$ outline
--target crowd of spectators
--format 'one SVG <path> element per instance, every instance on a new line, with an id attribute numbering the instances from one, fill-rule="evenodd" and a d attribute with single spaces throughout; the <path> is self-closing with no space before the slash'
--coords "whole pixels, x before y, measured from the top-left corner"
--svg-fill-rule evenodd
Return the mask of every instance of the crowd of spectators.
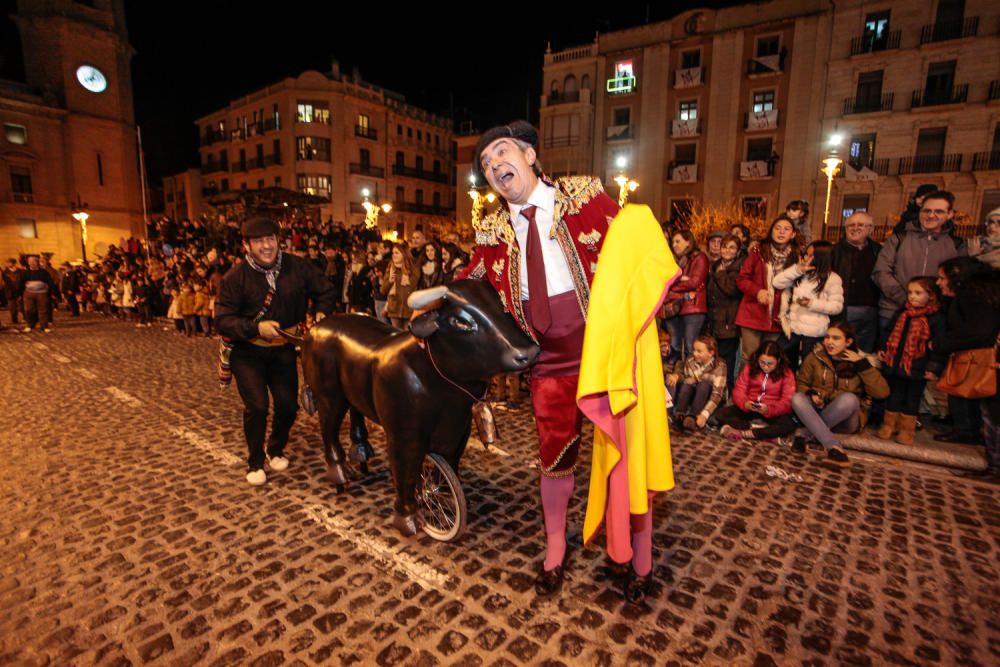
<path id="1" fill-rule="evenodd" d="M 665 232 L 681 270 L 658 317 L 674 427 L 680 431 L 720 426 L 728 438 L 791 440 L 794 451 L 804 452 L 811 441 L 836 465 L 848 462 L 836 434 L 855 432 L 869 421 L 881 437 L 910 445 L 921 423 L 921 401 L 956 352 L 995 346 L 1000 326 L 1000 208 L 987 214 L 982 233 L 967 241 L 954 234 L 954 196 L 923 185 L 882 244 L 873 238 L 872 216 L 858 211 L 846 219 L 837 243 L 810 239 L 807 203 L 794 200 L 759 239 L 741 224 L 709 234 L 703 250 L 691 230 L 670 228 Z M 3 296 L 14 328 L 21 331 L 51 331 L 54 305 L 64 302 L 70 317 L 87 310 L 123 320 L 139 328 L 150 327 L 157 318 L 168 318 L 184 336 L 213 335 L 214 300 L 222 275 L 243 256 L 238 222 L 174 221 L 164 218 L 149 226 L 148 242 L 125 238 L 94 263 L 54 268 L 44 256 L 8 260 L 3 271 Z M 312 261 L 336 287 L 341 311 L 367 313 L 401 328 L 412 315 L 405 302 L 412 291 L 447 283 L 469 259 L 456 234 L 430 240 L 418 229 L 408 243 L 383 240 L 374 231 L 301 216 L 280 218 L 284 249 Z M 986 444 L 991 474 L 1000 473 L 1000 398 L 978 400 L 949 395 L 948 414 L 934 419 L 940 441 Z"/>

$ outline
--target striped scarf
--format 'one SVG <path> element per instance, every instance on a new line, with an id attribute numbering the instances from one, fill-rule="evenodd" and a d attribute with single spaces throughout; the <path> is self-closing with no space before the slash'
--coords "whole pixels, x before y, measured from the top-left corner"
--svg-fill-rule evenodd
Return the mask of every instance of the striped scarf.
<path id="1" fill-rule="evenodd" d="M 908 303 L 900 314 L 886 344 L 885 355 L 888 365 L 893 366 L 896 355 L 902 343 L 902 354 L 900 366 L 908 376 L 911 372 L 913 360 L 924 357 L 927 350 L 927 342 L 930 337 L 930 328 L 928 316 L 938 312 L 939 306 L 936 302 L 917 308 Z M 905 341 L 901 340 L 908 320 L 910 324 Z"/>

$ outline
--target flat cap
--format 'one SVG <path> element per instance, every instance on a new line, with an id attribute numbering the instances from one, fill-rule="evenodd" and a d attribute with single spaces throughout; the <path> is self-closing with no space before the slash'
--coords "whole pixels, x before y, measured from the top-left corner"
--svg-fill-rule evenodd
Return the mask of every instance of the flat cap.
<path id="1" fill-rule="evenodd" d="M 266 217 L 257 217 L 244 222 L 241 229 L 242 235 L 245 239 L 249 239 L 272 235 L 279 235 L 280 229 L 276 222 Z"/>
<path id="2" fill-rule="evenodd" d="M 535 149 L 538 143 L 538 131 L 530 122 L 522 120 L 517 120 L 508 124 L 494 127 L 483 133 L 477 145 L 475 156 L 475 167 L 478 174 L 484 178 L 480 159 L 483 151 L 496 140 L 503 138 L 512 138 L 528 144 Z"/>

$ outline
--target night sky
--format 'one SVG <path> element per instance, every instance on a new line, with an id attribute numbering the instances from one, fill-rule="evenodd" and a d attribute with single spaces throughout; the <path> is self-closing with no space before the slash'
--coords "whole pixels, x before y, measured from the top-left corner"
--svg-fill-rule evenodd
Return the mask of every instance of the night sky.
<path id="1" fill-rule="evenodd" d="M 695 6 L 718 7 L 734 2 L 607 2 L 605 14 L 579 16 L 573 3 L 411 3 L 388 10 L 386 4 L 374 2 L 352 4 L 290 1 L 251 3 L 218 0 L 174 1 L 125 0 L 129 37 L 136 52 L 132 65 L 137 123 L 142 127 L 150 182 L 197 164 L 196 118 L 222 107 L 236 97 L 311 68 L 327 73 L 335 57 L 346 74 L 358 67 L 364 80 L 404 95 L 410 103 L 454 118 L 457 130 L 461 121 L 471 121 L 478 130 L 525 115 L 537 122 L 544 50 L 549 40 L 554 50 L 590 43 L 596 34 L 666 19 Z M 0 0 L 0 40 L 5 58 L 0 64 L 0 76 L 11 78 L 19 60 L 10 38 L 13 27 L 6 15 L 13 10 L 14 0 Z"/>

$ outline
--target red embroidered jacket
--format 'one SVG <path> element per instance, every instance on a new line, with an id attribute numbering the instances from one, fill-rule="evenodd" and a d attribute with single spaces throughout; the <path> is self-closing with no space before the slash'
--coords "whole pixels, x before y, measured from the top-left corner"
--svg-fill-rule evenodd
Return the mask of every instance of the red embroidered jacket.
<path id="1" fill-rule="evenodd" d="M 566 258 L 582 314 L 586 317 L 591 285 L 596 269 L 598 256 L 611 221 L 620 210 L 616 202 L 605 193 L 599 178 L 587 176 L 569 176 L 550 181 L 543 176 L 543 181 L 556 189 L 554 219 L 551 235 L 559 244 Z M 476 235 L 477 246 L 469 263 L 456 275 L 454 279 L 475 278 L 488 280 L 497 291 L 506 311 L 511 312 L 520 327 L 534 340 L 534 333 L 528 325 L 522 307 L 520 279 L 521 252 L 516 239 L 507 204 L 502 200 L 497 210 L 484 218 Z"/>

